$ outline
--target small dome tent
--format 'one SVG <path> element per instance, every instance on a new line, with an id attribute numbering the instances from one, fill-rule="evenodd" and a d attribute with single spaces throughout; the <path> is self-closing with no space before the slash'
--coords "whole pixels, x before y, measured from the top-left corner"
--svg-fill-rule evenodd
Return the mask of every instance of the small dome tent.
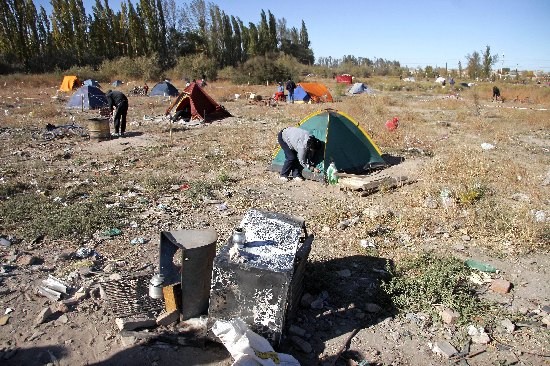
<path id="1" fill-rule="evenodd" d="M 100 89 L 93 86 L 86 85 L 81 87 L 72 95 L 67 104 L 66 107 L 72 109 L 80 109 L 80 108 L 88 110 L 93 109 L 99 109 L 107 106 L 108 104 L 105 94 Z"/>
<path id="2" fill-rule="evenodd" d="M 178 96 L 179 92 L 177 88 L 167 81 L 163 81 L 156 84 L 151 91 L 149 95 L 152 96 Z"/>
<path id="3" fill-rule="evenodd" d="M 367 172 L 372 169 L 383 167 L 387 165 L 381 155 L 381 151 L 371 138 L 359 125 L 354 119 L 341 111 L 326 109 L 310 114 L 299 123 L 298 127 L 307 130 L 318 139 L 324 143 L 324 148 L 314 160 L 321 173 L 317 174 L 304 169 L 303 174 L 306 178 L 317 180 L 324 180 L 324 176 L 330 164 L 334 163 L 338 171 L 354 174 L 359 174 Z M 284 151 L 279 148 L 275 154 L 270 167 L 272 171 L 280 171 L 285 161 Z"/>

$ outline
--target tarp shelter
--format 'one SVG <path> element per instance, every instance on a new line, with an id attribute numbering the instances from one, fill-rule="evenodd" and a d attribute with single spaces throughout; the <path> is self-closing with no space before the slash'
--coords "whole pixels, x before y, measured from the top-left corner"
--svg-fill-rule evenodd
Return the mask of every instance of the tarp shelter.
<path id="1" fill-rule="evenodd" d="M 115 87 L 117 87 L 123 84 L 124 83 L 120 80 L 117 80 L 113 81 L 111 85 Z"/>
<path id="2" fill-rule="evenodd" d="M 79 88 L 72 96 L 69 100 L 66 106 L 68 108 L 73 108 L 75 109 L 80 108 L 88 110 L 93 109 L 99 109 L 107 106 L 108 104 L 105 94 L 99 88 L 92 86 L 85 85 Z"/>
<path id="3" fill-rule="evenodd" d="M 348 93 L 351 94 L 358 94 L 365 93 L 372 94 L 373 92 L 372 90 L 368 88 L 368 86 L 363 83 L 356 83 L 349 89 Z"/>
<path id="4" fill-rule="evenodd" d="M 343 74 L 341 75 L 337 75 L 336 78 L 336 82 L 339 83 L 343 83 L 352 84 L 352 75 L 348 74 Z"/>
<path id="5" fill-rule="evenodd" d="M 76 89 L 81 86 L 81 83 L 77 76 L 64 76 L 64 78 L 59 89 L 61 91 L 67 92 Z"/>
<path id="6" fill-rule="evenodd" d="M 359 125 L 353 118 L 342 112 L 331 109 L 327 109 L 311 113 L 299 123 L 298 127 L 306 130 L 324 143 L 324 149 L 313 159 L 321 173 L 314 173 L 304 168 L 303 174 L 306 178 L 317 180 L 323 180 L 330 163 L 334 163 L 338 171 L 354 174 L 363 174 L 375 168 L 379 168 L 387 165 L 381 155 L 381 151 L 371 138 Z M 274 171 L 280 171 L 285 161 L 284 151 L 279 148 L 275 154 L 270 167 Z"/>
<path id="7" fill-rule="evenodd" d="M 182 91 L 166 111 L 166 114 L 179 111 L 189 107 L 192 119 L 198 119 L 211 121 L 212 120 L 221 119 L 227 117 L 231 117 L 230 113 L 215 101 L 196 83 L 192 83 Z"/>
<path id="8" fill-rule="evenodd" d="M 152 96 L 178 96 L 179 92 L 176 87 L 171 84 L 171 83 L 167 81 L 163 81 L 156 84 L 151 91 L 149 95 Z"/>
<path id="9" fill-rule="evenodd" d="M 316 103 L 323 102 L 332 102 L 333 100 L 332 96 L 328 90 L 326 86 L 320 83 L 299 83 L 298 85 L 302 87 L 310 96 L 312 102 Z"/>
<path id="10" fill-rule="evenodd" d="M 99 88 L 100 88 L 100 85 L 98 81 L 97 80 L 89 79 L 88 79 L 83 82 L 83 85 L 92 86 Z"/>

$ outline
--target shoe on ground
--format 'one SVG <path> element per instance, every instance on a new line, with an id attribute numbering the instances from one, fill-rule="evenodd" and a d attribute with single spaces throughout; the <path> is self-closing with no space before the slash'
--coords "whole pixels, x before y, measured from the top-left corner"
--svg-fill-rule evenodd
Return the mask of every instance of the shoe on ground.
<path id="1" fill-rule="evenodd" d="M 295 181 L 301 182 L 305 180 L 303 177 L 299 176 L 295 177 L 292 179 Z"/>
<path id="2" fill-rule="evenodd" d="M 123 138 L 124 137 L 126 137 L 126 134 L 123 132 L 122 132 L 118 135 Z"/>
<path id="3" fill-rule="evenodd" d="M 279 179 L 280 180 L 284 182 L 288 182 L 289 180 L 289 178 L 285 176 L 280 176 Z"/>
<path id="4" fill-rule="evenodd" d="M 113 133 L 112 135 L 111 133 L 111 138 L 115 139 L 120 137 L 119 133 Z"/>

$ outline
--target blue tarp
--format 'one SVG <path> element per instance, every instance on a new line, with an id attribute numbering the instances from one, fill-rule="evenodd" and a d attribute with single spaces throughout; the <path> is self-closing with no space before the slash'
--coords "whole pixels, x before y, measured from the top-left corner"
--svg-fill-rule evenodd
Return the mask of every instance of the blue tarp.
<path id="1" fill-rule="evenodd" d="M 179 94 L 178 90 L 170 83 L 166 81 L 165 81 L 158 83 L 154 86 L 149 95 L 152 96 L 178 96 Z"/>
<path id="2" fill-rule="evenodd" d="M 99 88 L 92 86 L 85 85 L 79 88 L 72 96 L 65 107 L 70 108 L 76 108 L 93 109 L 97 109 L 108 106 L 108 103 L 105 94 Z"/>

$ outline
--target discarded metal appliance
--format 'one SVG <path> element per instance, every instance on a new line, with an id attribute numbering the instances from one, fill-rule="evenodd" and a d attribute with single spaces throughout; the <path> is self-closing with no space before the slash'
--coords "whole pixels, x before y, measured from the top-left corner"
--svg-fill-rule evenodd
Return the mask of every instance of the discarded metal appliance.
<path id="1" fill-rule="evenodd" d="M 303 279 L 307 260 L 313 240 L 313 235 L 308 235 L 303 219 L 282 214 L 266 212 L 253 209 L 247 211 L 239 226 L 245 234 L 245 242 L 243 246 L 233 242 L 235 235 L 231 235 L 214 260 L 208 317 L 209 324 L 213 324 L 217 319 L 226 320 L 240 318 L 255 332 L 263 336 L 275 346 L 279 344 L 287 321 L 293 318 L 303 291 Z"/>
<path id="2" fill-rule="evenodd" d="M 164 277 L 163 286 L 164 297 L 167 310 L 176 308 L 180 309 L 181 321 L 199 317 L 208 313 L 208 307 L 213 263 L 216 251 L 217 232 L 211 228 L 207 230 L 189 230 L 167 231 L 161 232 L 159 265 L 160 275 Z M 166 298 L 167 291 L 172 291 L 171 300 Z M 168 301 L 173 301 L 178 304 L 169 304 Z M 174 299 L 174 292 L 178 298 Z"/>

